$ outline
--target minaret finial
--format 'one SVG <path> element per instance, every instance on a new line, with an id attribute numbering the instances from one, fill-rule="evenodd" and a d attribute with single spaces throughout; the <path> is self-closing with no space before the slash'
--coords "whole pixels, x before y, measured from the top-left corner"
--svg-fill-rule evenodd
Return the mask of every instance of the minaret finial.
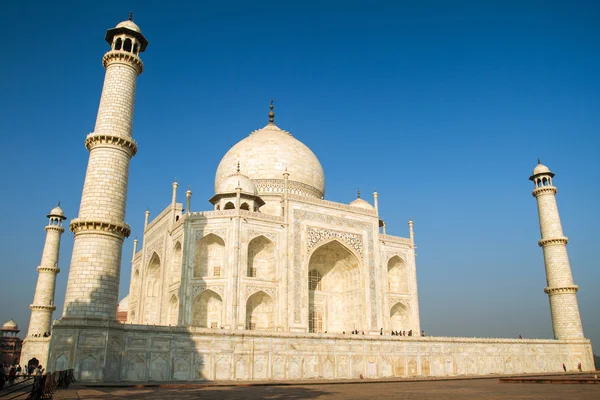
<path id="1" fill-rule="evenodd" d="M 133 15 L 132 11 L 131 13 L 130 11 L 128 20 L 131 21 L 132 21 Z"/>
<path id="2" fill-rule="evenodd" d="M 60 201 L 58 201 L 58 206 L 60 206 Z"/>
<path id="3" fill-rule="evenodd" d="M 360 198 L 360 189 L 358 189 L 357 194 L 357 198 L 361 199 Z"/>
<path id="4" fill-rule="evenodd" d="M 541 164 L 540 158 L 539 157 L 537 158 L 538 164 Z"/>
<path id="5" fill-rule="evenodd" d="M 269 123 L 272 124 L 274 123 L 274 117 L 275 115 L 273 109 L 274 111 L 273 99 L 271 99 L 270 104 L 270 111 L 268 115 L 269 117 Z"/>

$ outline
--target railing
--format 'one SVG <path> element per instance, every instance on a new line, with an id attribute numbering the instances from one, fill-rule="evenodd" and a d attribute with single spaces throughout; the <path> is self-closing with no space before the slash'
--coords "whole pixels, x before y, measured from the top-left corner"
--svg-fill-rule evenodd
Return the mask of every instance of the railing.
<path id="1" fill-rule="evenodd" d="M 67 389 L 72 382 L 75 382 L 72 368 L 67 370 L 53 372 L 41 375 L 29 376 L 3 388 L 0 392 L 0 399 L 5 400 L 9 400 L 21 398 L 26 398 L 27 400 L 52 399 L 53 394 L 60 389 Z"/>

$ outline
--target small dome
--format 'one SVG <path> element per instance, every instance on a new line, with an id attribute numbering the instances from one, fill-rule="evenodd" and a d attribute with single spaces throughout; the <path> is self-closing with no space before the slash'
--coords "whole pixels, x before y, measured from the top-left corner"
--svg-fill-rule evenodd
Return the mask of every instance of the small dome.
<path id="1" fill-rule="evenodd" d="M 355 207 L 357 207 L 370 210 L 374 210 L 374 207 L 368 202 L 363 199 L 359 198 L 358 198 L 348 204 Z"/>
<path id="2" fill-rule="evenodd" d="M 8 321 L 2 326 L 2 330 L 18 330 L 18 326 L 15 321 L 11 319 L 11 320 Z"/>
<path id="3" fill-rule="evenodd" d="M 227 177 L 227 178 L 221 181 L 217 187 L 216 194 L 235 193 L 237 187 L 240 187 L 243 193 L 254 195 L 256 196 L 258 192 L 256 187 L 254 184 L 247 176 L 240 173 L 236 173 Z"/>
<path id="4" fill-rule="evenodd" d="M 122 27 L 127 28 L 136 32 L 141 33 L 141 30 L 137 24 L 136 24 L 131 20 L 125 20 L 116 25 L 116 28 L 120 28 Z"/>
<path id="5" fill-rule="evenodd" d="M 533 176 L 534 175 L 545 173 L 549 173 L 551 172 L 548 167 L 540 163 L 538 163 L 538 165 L 534 168 L 533 172 Z"/>
<path id="6" fill-rule="evenodd" d="M 52 217 L 59 217 L 63 219 L 67 219 L 66 218 L 62 209 L 59 204 L 57 206 L 53 208 L 50 212 L 47 217 L 49 218 Z"/>

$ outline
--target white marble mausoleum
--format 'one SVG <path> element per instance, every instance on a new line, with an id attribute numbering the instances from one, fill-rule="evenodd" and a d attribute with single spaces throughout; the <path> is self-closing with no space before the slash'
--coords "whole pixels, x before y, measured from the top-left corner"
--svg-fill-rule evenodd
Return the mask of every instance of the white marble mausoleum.
<path id="1" fill-rule="evenodd" d="M 111 48 L 102 59 L 106 72 L 95 128 L 84 140 L 90 155 L 78 214 L 68 225 L 75 237 L 62 318 L 51 325 L 59 245 L 65 217 L 60 207 L 51 210 L 28 335 L 24 343 L 22 363 L 34 357 L 51 371 L 72 368 L 80 381 L 282 380 L 287 379 L 474 375 L 561 371 L 563 363 L 573 370 L 580 362 L 584 370 L 593 370 L 591 342 L 584 338 L 566 247 L 555 198 L 554 173 L 539 163 L 531 175 L 538 206 L 546 271 L 555 339 L 497 339 L 422 337 L 420 329 L 413 222 L 408 220 L 407 237 L 387 236 L 385 220 L 379 214 L 377 192 L 370 202 L 359 195 L 349 204 L 325 200 L 325 173 L 316 155 L 291 133 L 277 126 L 272 102 L 265 127 L 240 134 L 240 140 L 223 157 L 217 168 L 210 208 L 202 212 L 189 187 L 178 199 L 178 182 L 173 183 L 171 202 L 151 220 L 147 210 L 142 241 L 135 240 L 130 288 L 120 313 L 128 315 L 125 323 L 116 322 L 123 240 L 132 233 L 125 220 L 129 165 L 138 148 L 131 132 L 136 82 L 144 67 L 140 56 L 149 43 L 131 18 L 108 30 L 105 38 Z"/>

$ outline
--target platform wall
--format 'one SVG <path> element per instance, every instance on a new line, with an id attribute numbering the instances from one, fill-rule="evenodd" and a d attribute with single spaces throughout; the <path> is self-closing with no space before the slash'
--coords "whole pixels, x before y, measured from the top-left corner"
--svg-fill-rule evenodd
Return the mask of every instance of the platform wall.
<path id="1" fill-rule="evenodd" d="M 591 343 L 587 340 L 503 339 L 381 336 L 311 334 L 198 329 L 95 322 L 89 320 L 70 322 L 63 320 L 54 325 L 48 370 L 74 368 L 78 381 L 191 381 L 214 380 L 287 380 L 325 378 L 337 379 L 365 377 L 370 378 L 504 374 L 561 372 L 563 362 L 572 372 L 580 362 L 584 370 L 594 370 Z"/>

